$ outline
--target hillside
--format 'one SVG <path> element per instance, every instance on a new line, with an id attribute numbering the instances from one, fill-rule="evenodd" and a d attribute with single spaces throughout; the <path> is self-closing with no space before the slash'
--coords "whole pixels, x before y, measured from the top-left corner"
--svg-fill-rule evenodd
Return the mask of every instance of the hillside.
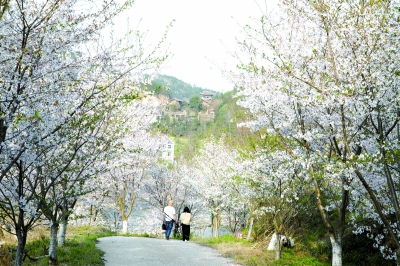
<path id="1" fill-rule="evenodd" d="M 154 91 L 158 94 L 162 94 L 167 96 L 171 99 L 176 98 L 182 100 L 188 101 L 193 95 L 200 95 L 201 92 L 208 91 L 215 95 L 219 93 L 215 91 L 189 84 L 175 77 L 166 75 L 160 75 L 155 79 L 154 79 L 152 83 L 149 87 L 150 90 Z"/>

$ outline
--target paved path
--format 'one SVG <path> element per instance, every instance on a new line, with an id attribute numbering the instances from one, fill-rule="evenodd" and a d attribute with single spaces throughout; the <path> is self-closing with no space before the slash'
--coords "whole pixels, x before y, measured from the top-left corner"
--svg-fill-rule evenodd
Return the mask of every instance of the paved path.
<path id="1" fill-rule="evenodd" d="M 131 265 L 140 266 L 175 266 L 179 265 L 202 266 L 234 266 L 239 264 L 233 264 L 232 260 L 220 256 L 216 251 L 211 248 L 199 245 L 193 242 L 187 242 L 176 240 L 170 240 L 150 238 L 114 236 L 110 237 L 99 238 L 96 246 L 105 253 L 104 258 L 106 266 L 127 266 Z"/>

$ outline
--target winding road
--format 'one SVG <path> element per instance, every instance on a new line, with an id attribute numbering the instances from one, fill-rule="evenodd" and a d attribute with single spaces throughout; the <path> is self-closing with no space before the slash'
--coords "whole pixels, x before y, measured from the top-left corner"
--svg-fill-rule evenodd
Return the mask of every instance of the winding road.
<path id="1" fill-rule="evenodd" d="M 193 242 L 186 242 L 178 240 L 169 240 L 153 238 L 130 237 L 118 236 L 99 238 L 96 247 L 105 252 L 103 259 L 106 266 L 127 266 L 131 265 L 156 266 L 182 265 L 201 266 L 239 266 L 230 259 L 224 258 L 211 248 L 199 245 Z"/>

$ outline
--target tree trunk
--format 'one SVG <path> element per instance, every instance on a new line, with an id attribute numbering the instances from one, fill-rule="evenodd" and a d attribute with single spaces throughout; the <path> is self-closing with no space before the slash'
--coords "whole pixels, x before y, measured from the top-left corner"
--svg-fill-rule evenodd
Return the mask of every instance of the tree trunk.
<path id="1" fill-rule="evenodd" d="M 26 244 L 28 231 L 27 227 L 24 227 L 24 213 L 25 213 L 23 209 L 19 208 L 18 221 L 15 225 L 15 227 L 16 237 L 18 241 L 18 245 L 14 265 L 17 266 L 21 266 L 23 262 L 24 253 Z M 21 178 L 19 181 L 20 185 L 21 183 Z"/>
<path id="2" fill-rule="evenodd" d="M 123 220 L 122 234 L 127 234 L 128 230 L 128 220 L 126 219 L 127 220 Z"/>
<path id="3" fill-rule="evenodd" d="M 1 119 L 0 122 L 0 143 L 3 143 L 5 139 L 7 132 L 8 127 L 4 125 L 6 124 L 5 123 L 4 119 Z M 0 17 L 1 19 L 1 14 Z"/>
<path id="4" fill-rule="evenodd" d="M 118 220 L 117 214 L 115 212 L 113 218 L 114 216 L 114 231 L 117 232 L 118 228 L 117 226 Z"/>
<path id="5" fill-rule="evenodd" d="M 317 198 L 317 207 L 319 210 L 324 223 L 329 235 L 331 241 L 332 251 L 332 266 L 342 266 L 342 245 L 341 241 L 346 223 L 346 219 L 345 221 L 346 216 L 348 200 L 349 191 L 343 188 L 342 189 L 342 201 L 339 210 L 338 224 L 336 226 L 337 230 L 336 233 L 331 223 L 328 218 L 328 216 L 322 204 L 322 195 L 320 190 L 318 184 L 314 178 L 315 189 Z"/>
<path id="6" fill-rule="evenodd" d="M 252 217 L 251 216 L 250 221 L 247 237 L 247 240 L 250 240 L 252 231 L 252 229 L 254 221 L 254 217 Z"/>
<path id="7" fill-rule="evenodd" d="M 341 240 L 337 240 L 332 236 L 330 237 L 332 249 L 332 266 L 342 266 L 342 245 Z"/>
<path id="8" fill-rule="evenodd" d="M 275 260 L 279 260 L 280 259 L 281 249 L 281 244 L 280 237 L 278 233 L 279 232 L 275 232 L 276 237 L 275 248 Z"/>
<path id="9" fill-rule="evenodd" d="M 17 228 L 16 232 L 18 243 L 15 260 L 14 265 L 15 266 L 21 266 L 23 262 L 24 251 L 26 242 L 26 238 L 27 234 L 22 231 L 24 230 L 18 229 Z"/>
<path id="10" fill-rule="evenodd" d="M 89 227 L 91 227 L 93 214 L 93 205 L 90 205 L 89 212 Z"/>
<path id="11" fill-rule="evenodd" d="M 64 220 L 60 222 L 60 226 L 58 236 L 58 246 L 64 246 L 65 242 L 66 233 L 67 229 L 67 222 L 68 221 Z"/>
<path id="12" fill-rule="evenodd" d="M 220 220 L 219 215 L 217 215 L 213 214 L 212 217 L 212 229 L 213 237 L 214 237 L 218 238 L 219 236 L 219 224 Z"/>
<path id="13" fill-rule="evenodd" d="M 95 220 L 96 222 L 98 212 L 97 208 L 92 205 L 91 204 L 90 211 L 90 215 L 89 226 L 90 226 L 95 223 Z"/>
<path id="14" fill-rule="evenodd" d="M 57 263 L 57 256 L 56 252 L 57 242 L 57 233 L 59 225 L 55 222 L 53 221 L 52 225 L 51 226 L 50 240 L 49 249 L 49 265 L 56 265 Z"/>

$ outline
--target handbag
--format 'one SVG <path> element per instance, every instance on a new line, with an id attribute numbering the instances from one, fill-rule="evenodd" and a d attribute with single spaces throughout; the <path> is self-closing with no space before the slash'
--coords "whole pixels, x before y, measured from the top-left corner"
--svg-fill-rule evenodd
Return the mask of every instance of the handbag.
<path id="1" fill-rule="evenodd" d="M 162 225 L 162 230 L 166 230 L 167 228 L 166 229 L 166 224 L 164 221 Z M 164 212 L 164 214 L 170 218 L 171 220 L 175 222 L 169 215 Z"/>

